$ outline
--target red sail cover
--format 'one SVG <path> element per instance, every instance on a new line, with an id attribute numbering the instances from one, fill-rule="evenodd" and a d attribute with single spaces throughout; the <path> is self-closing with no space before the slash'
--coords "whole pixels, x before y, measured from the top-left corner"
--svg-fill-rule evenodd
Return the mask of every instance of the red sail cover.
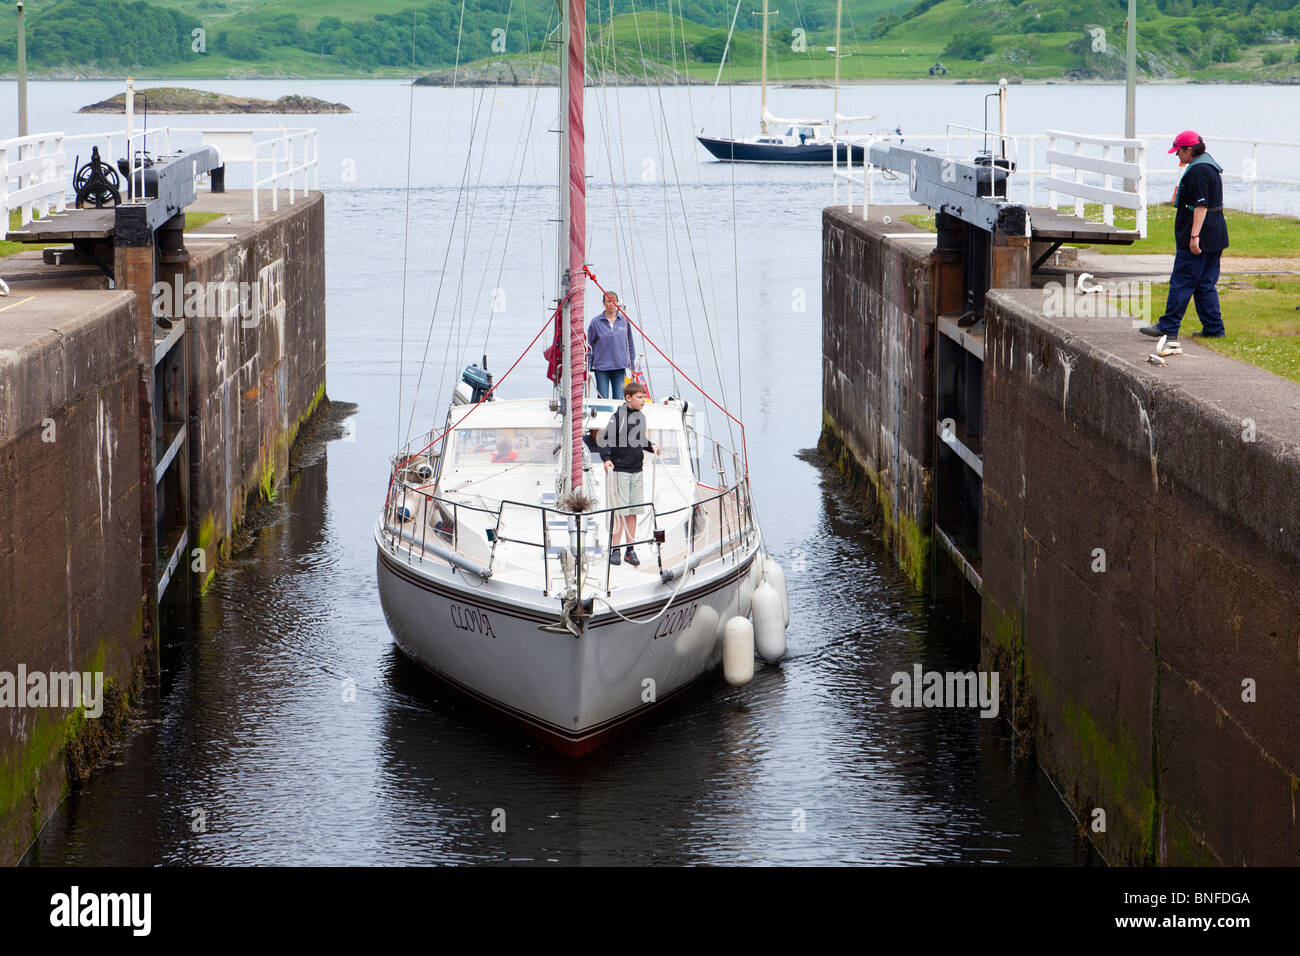
<path id="1" fill-rule="evenodd" d="M 568 0 L 569 15 L 568 70 L 569 88 L 568 121 L 568 143 L 570 206 L 569 264 L 570 286 L 570 353 L 571 465 L 570 488 L 577 490 L 582 485 L 582 454 L 583 394 L 587 371 L 587 355 L 584 314 L 585 260 L 585 135 L 583 114 L 585 61 L 585 0 Z"/>
<path id="2" fill-rule="evenodd" d="M 562 369 L 563 350 L 562 337 L 562 312 L 557 312 L 555 319 L 553 340 L 552 345 L 545 349 L 543 354 L 547 362 L 547 378 L 556 385 L 560 384 Z"/>

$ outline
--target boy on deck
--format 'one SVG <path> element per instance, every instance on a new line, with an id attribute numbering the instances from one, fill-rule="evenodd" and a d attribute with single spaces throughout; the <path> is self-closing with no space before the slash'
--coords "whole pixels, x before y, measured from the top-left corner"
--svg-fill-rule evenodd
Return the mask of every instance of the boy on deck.
<path id="1" fill-rule="evenodd" d="M 622 516 L 612 517 L 612 545 L 611 562 L 619 565 L 624 557 L 633 567 L 641 564 L 632 544 L 635 539 L 636 523 L 645 499 L 642 470 L 645 450 L 659 455 L 660 448 L 649 441 L 645 418 L 641 410 L 647 398 L 645 386 L 635 381 L 626 386 L 623 404 L 614 413 L 597 442 L 606 473 L 610 507 L 623 510 Z M 627 541 L 626 552 L 621 556 L 618 547 L 623 540 Z"/>

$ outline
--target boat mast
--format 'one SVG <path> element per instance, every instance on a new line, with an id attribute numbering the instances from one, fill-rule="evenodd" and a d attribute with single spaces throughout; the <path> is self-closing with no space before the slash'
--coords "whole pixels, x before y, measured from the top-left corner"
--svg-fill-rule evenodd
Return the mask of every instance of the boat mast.
<path id="1" fill-rule="evenodd" d="M 586 348 L 583 297 L 585 285 L 585 173 L 583 104 L 585 64 L 585 0 L 559 0 L 568 10 L 565 20 L 566 60 L 561 80 L 562 137 L 560 179 L 561 208 L 560 265 L 564 269 L 567 248 L 567 268 L 562 275 L 561 294 L 567 296 L 562 312 L 566 333 L 563 339 L 563 373 L 560 381 L 568 383 L 569 395 L 564 405 L 569 471 L 564 484 L 566 494 L 582 487 L 582 447 L 583 403 L 586 374 Z"/>
<path id="2" fill-rule="evenodd" d="M 767 134 L 766 84 L 766 75 L 768 24 L 768 0 L 763 0 L 762 19 L 761 66 L 761 105 L 760 130 L 762 134 Z"/>
<path id="3" fill-rule="evenodd" d="M 840 55 L 842 4 L 842 0 L 837 0 L 837 14 L 835 38 L 835 51 L 834 56 L 835 66 L 834 92 L 832 121 L 833 127 L 833 136 L 838 136 L 838 124 L 839 116 L 838 103 L 840 67 L 839 63 Z"/>

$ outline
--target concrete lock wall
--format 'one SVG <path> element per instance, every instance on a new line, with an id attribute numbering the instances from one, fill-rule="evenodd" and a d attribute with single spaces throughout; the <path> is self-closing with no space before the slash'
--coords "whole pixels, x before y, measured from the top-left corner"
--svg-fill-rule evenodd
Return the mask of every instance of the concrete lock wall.
<path id="1" fill-rule="evenodd" d="M 122 701 L 153 649 L 143 634 L 141 581 L 139 416 L 141 377 L 136 355 L 135 297 L 127 292 L 60 291 L 0 298 L 0 481 L 0 670 L 9 674 L 9 692 L 24 695 L 23 707 L 0 687 L 0 855 L 0 865 L 16 861 L 64 794 L 68 779 L 88 772 L 106 735 L 93 732 L 121 718 Z M 88 721 L 79 707 L 53 707 L 47 686 L 46 706 L 27 707 L 27 686 L 16 686 L 20 665 L 26 673 L 99 672 L 106 678 L 99 722 Z"/>
<path id="2" fill-rule="evenodd" d="M 981 667 L 1000 673 L 1001 713 L 1010 716 L 1023 752 L 1032 752 L 1053 776 L 1088 835 L 1112 864 L 1295 864 L 1300 855 L 1295 809 L 1300 788 L 1300 735 L 1295 734 L 1300 665 L 1300 385 L 1201 348 L 1190 337 L 1165 369 L 1145 363 L 1153 343 L 1135 335 L 1132 318 L 1063 307 L 1061 290 L 995 287 L 1029 285 L 1026 269 L 999 269 L 994 249 L 994 285 L 985 307 L 980 545 Z M 899 562 L 918 585 L 947 554 L 930 546 L 932 470 L 935 452 L 934 315 L 951 312 L 961 267 L 930 258 L 933 242 L 908 239 L 900 217 L 919 208 L 873 207 L 869 223 L 856 210 L 828 209 L 823 214 L 823 450 L 860 482 Z"/>
<path id="3" fill-rule="evenodd" d="M 191 243 L 186 282 L 197 282 L 206 295 L 213 282 L 238 291 L 235 297 L 227 296 L 219 313 L 186 318 L 193 363 L 190 432 L 196 482 L 192 490 L 197 539 L 191 546 L 203 550 L 201 585 L 205 588 L 241 521 L 251 495 L 269 499 L 288 468 L 288 453 L 299 428 L 324 396 L 326 343 L 325 317 L 324 201 L 319 192 L 268 215 L 235 241 L 216 247 Z M 213 205 L 220 197 L 204 197 L 204 207 Z"/>
<path id="4" fill-rule="evenodd" d="M 231 213 L 208 230 L 187 236 L 188 261 L 159 271 L 183 295 L 164 299 L 146 284 L 136 291 L 43 291 L 0 299 L 0 695 L 4 692 L 4 672 L 100 671 L 105 685 L 102 716 L 88 719 L 83 708 L 24 708 L 10 705 L 0 696 L 0 866 L 18 860 L 68 789 L 83 779 L 120 736 L 128 701 L 157 660 L 153 637 L 145 634 L 145 612 L 156 595 L 142 573 L 142 475 L 152 480 L 152 462 L 141 462 L 139 409 L 152 368 L 142 369 L 137 346 L 141 305 L 168 316 L 185 311 L 189 351 L 190 547 L 196 587 L 209 583 L 251 499 L 273 497 L 299 427 L 319 404 L 325 389 L 324 204 L 319 192 L 296 200 L 252 222 L 250 193 L 203 194 L 193 210 Z M 211 282 L 230 283 L 229 308 L 209 313 L 206 306 Z M 186 304 L 186 286 L 206 301 Z"/>
<path id="5" fill-rule="evenodd" d="M 1052 319 L 1045 315 L 1043 290 L 992 292 L 986 314 L 983 628 L 985 664 L 1006 674 L 1019 730 L 1031 732 L 1043 761 L 1108 861 L 1141 863 L 1296 864 L 1300 848 L 1295 812 L 1300 756 L 1295 720 L 1300 678 L 1300 386 L 1191 344 L 1163 370 L 1144 363 L 1146 351 L 1127 321 L 1101 318 Z"/>
<path id="6" fill-rule="evenodd" d="M 899 562 L 916 586 L 923 586 L 931 560 L 931 489 L 934 448 L 935 397 L 933 355 L 938 296 L 952 287 L 951 264 L 932 258 L 933 241 L 888 239 L 887 234 L 923 232 L 900 219 L 902 214 L 919 212 L 918 207 L 872 207 L 870 221 L 863 221 L 860 210 L 829 206 L 823 213 L 823 410 L 822 451 L 857 483 Z"/>

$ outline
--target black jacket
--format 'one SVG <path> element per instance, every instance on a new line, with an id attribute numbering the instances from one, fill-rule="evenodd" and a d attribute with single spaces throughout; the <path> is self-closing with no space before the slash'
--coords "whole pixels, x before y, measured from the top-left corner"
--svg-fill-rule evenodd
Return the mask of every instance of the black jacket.
<path id="1" fill-rule="evenodd" d="M 1198 205 L 1208 209 L 1198 238 L 1202 252 L 1220 251 L 1228 247 L 1228 232 L 1223 210 L 1222 168 L 1207 154 L 1202 154 L 1187 166 L 1176 190 L 1174 200 L 1176 207 L 1175 227 L 1176 249 L 1189 250 L 1194 211 Z"/>
<path id="2" fill-rule="evenodd" d="M 624 403 L 612 415 L 605 429 L 597 439 L 601 461 L 612 461 L 615 471 L 626 472 L 642 472 L 645 452 L 653 449 L 643 413 L 631 410 Z"/>

